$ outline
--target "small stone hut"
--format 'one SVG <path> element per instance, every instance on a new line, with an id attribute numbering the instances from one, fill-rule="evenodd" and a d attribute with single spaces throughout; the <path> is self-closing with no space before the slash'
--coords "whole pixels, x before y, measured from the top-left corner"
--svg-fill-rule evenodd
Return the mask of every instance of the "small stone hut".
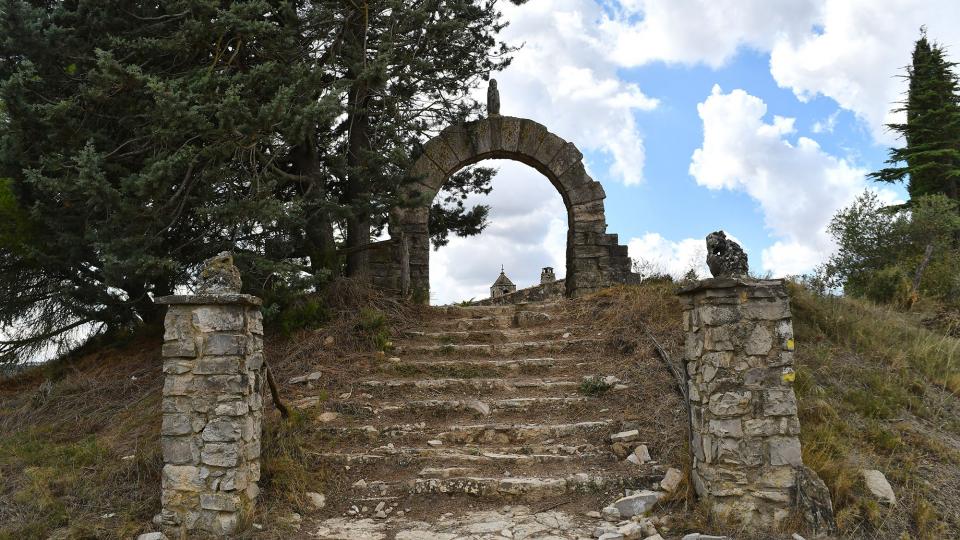
<path id="1" fill-rule="evenodd" d="M 499 276 L 490 288 L 490 294 L 491 298 L 497 298 L 507 294 L 515 292 L 517 290 L 516 286 L 505 274 L 504 270 L 502 268 Z"/>

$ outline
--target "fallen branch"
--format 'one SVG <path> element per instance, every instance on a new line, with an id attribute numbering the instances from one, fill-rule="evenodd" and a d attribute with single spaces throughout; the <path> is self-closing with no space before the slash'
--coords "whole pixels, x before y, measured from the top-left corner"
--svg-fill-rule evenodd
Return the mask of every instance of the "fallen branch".
<path id="1" fill-rule="evenodd" d="M 659 358 L 673 375 L 679 391 L 683 398 L 686 410 L 686 426 L 688 446 L 690 454 L 691 464 L 691 470 L 695 453 L 692 445 L 693 441 L 692 434 L 693 429 L 691 411 L 691 406 L 685 372 L 681 372 L 671 359 L 665 348 L 659 342 L 646 324 L 640 321 L 641 326 L 648 339 L 652 342 Z M 685 506 L 688 504 L 689 498 L 685 500 Z"/>
<path id="2" fill-rule="evenodd" d="M 283 419 L 287 419 L 290 415 L 289 410 L 282 402 L 279 396 L 279 392 L 269 365 L 264 361 L 266 376 L 272 399 L 275 406 L 279 411 Z"/>

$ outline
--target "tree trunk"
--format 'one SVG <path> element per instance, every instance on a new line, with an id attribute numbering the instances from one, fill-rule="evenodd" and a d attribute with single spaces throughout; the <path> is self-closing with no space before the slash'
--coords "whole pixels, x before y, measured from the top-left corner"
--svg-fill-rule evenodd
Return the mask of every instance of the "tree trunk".
<path id="1" fill-rule="evenodd" d="M 312 273 L 315 275 L 324 270 L 329 270 L 334 278 L 340 275 L 340 265 L 337 255 L 337 247 L 335 242 L 332 217 L 325 207 L 328 203 L 326 195 L 325 179 L 321 170 L 315 141 L 308 141 L 294 151 L 294 163 L 300 175 L 307 184 L 304 195 L 307 205 L 305 231 L 307 242 L 306 250 L 309 257 Z"/>
<path id="2" fill-rule="evenodd" d="M 922 260 L 916 271 L 912 284 L 911 299 L 911 303 L 915 302 L 919 295 L 919 289 L 923 274 L 931 259 L 934 248 L 933 242 L 927 244 Z"/>
<path id="3" fill-rule="evenodd" d="M 366 166 L 365 157 L 371 149 L 369 113 L 367 109 L 370 100 L 369 89 L 366 80 L 366 43 L 367 15 L 365 6 L 353 11 L 347 24 L 345 35 L 347 54 L 353 57 L 346 77 L 353 81 L 349 91 L 347 112 L 348 116 L 347 184 L 344 194 L 344 201 L 349 210 L 347 221 L 346 241 L 348 250 L 345 273 L 349 276 L 358 276 L 368 268 L 367 251 L 359 248 L 370 242 L 371 230 L 369 170 Z"/>

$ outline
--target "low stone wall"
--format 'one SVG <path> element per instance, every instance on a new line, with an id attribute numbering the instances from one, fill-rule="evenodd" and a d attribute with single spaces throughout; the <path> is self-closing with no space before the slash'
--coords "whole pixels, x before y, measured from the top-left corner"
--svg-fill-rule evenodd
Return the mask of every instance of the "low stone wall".
<path id="1" fill-rule="evenodd" d="M 561 279 L 550 283 L 542 284 L 527 288 L 515 291 L 496 298 L 492 298 L 471 302 L 471 305 L 501 305 L 516 304 L 554 299 L 560 299 L 566 296 L 566 285 L 565 280 Z"/>
<path id="2" fill-rule="evenodd" d="M 692 426 L 693 465 L 691 475 L 697 493 L 708 501 L 714 511 L 755 525 L 774 526 L 786 519 L 797 505 L 799 483 L 810 482 L 821 488 L 823 483 L 802 462 L 797 402 L 792 386 L 795 376 L 793 368 L 794 340 L 789 299 L 782 280 L 756 280 L 714 277 L 685 288 L 680 293 L 683 309 L 683 323 L 686 334 L 685 354 Z M 821 492 L 812 494 L 820 506 L 824 505 Z M 829 498 L 827 494 L 825 513 L 829 511 Z"/>
<path id="3" fill-rule="evenodd" d="M 243 512 L 250 510 L 259 492 L 261 431 L 264 378 L 260 300 L 251 296 L 232 293 L 165 297 L 156 302 L 169 306 L 165 321 L 161 442 L 163 457 L 161 511 L 154 519 L 155 523 L 174 538 L 208 535 L 225 536 L 236 532 Z"/>

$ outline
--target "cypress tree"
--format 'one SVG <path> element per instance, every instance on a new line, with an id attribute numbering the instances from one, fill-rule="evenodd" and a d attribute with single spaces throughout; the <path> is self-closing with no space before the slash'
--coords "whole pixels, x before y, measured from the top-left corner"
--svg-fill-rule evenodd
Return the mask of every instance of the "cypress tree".
<path id="1" fill-rule="evenodd" d="M 906 182 L 911 200 L 927 195 L 943 194 L 954 200 L 960 200 L 960 108 L 960 86 L 954 70 L 956 64 L 947 60 L 943 47 L 928 40 L 925 29 L 921 29 L 921 37 L 916 41 L 911 64 L 907 69 L 909 84 L 907 99 L 897 111 L 906 113 L 906 123 L 889 125 L 890 129 L 903 136 L 905 147 L 891 149 L 887 162 L 890 166 L 869 175 L 874 179 L 885 182 Z"/>

